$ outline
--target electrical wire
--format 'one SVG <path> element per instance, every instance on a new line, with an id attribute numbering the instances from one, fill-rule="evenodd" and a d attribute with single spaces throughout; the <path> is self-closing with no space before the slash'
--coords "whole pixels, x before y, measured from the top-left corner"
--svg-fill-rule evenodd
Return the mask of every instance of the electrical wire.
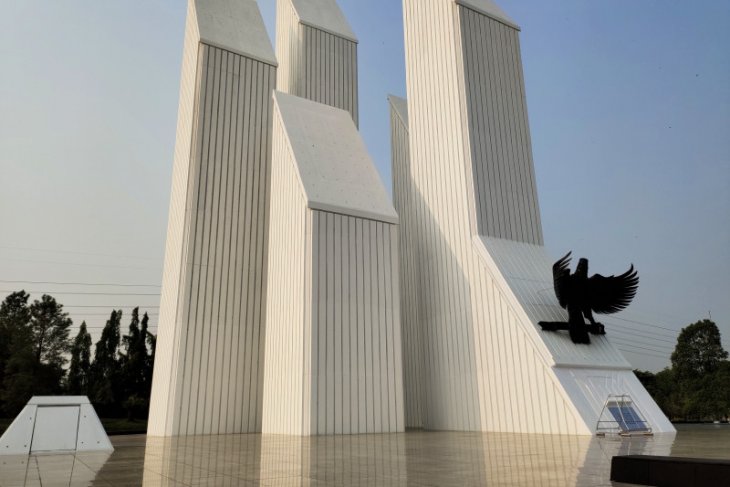
<path id="1" fill-rule="evenodd" d="M 160 260 L 156 258 L 136 256 L 128 256 L 115 254 L 111 254 L 87 252 L 73 251 L 53 249 L 47 249 L 23 247 L 4 246 L 0 246 L 0 249 L 40 252 L 55 253 L 90 256 L 95 256 L 119 258 L 125 258 L 143 260 Z"/>
<path id="2" fill-rule="evenodd" d="M 0 283 L 11 284 L 33 284 L 56 285 L 92 286 L 124 287 L 156 287 L 160 289 L 161 285 L 153 284 L 122 284 L 100 283 L 76 282 L 67 282 L 45 281 L 0 280 Z"/>
<path id="3" fill-rule="evenodd" d="M 112 268 L 126 269 L 143 270 L 160 270 L 162 267 L 149 267 L 127 266 L 115 265 L 93 264 L 74 263 L 53 261 L 47 261 L 28 259 L 23 259 L 9 258 L 1 256 L 0 255 L 0 259 L 3 259 L 18 262 L 24 262 L 48 264 L 87 267 Z"/>
<path id="4" fill-rule="evenodd" d="M 96 292 L 82 292 L 68 291 L 70 292 L 62 291 L 51 291 L 43 290 L 45 291 L 35 290 L 28 290 L 27 293 L 31 294 L 36 293 L 44 294 L 51 295 L 49 294 L 66 295 L 89 295 L 112 296 L 160 296 L 160 293 L 118 293 Z M 10 293 L 15 291 L 0 290 L 0 292 L 6 292 Z"/>

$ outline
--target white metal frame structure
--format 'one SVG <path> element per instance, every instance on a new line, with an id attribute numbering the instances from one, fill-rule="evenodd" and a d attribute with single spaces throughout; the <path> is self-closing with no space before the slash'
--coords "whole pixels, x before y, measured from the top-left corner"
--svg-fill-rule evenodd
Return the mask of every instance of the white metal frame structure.
<path id="1" fill-rule="evenodd" d="M 653 432 L 640 409 L 634 402 L 628 394 L 621 394 L 617 395 L 611 394 L 607 398 L 596 425 L 596 432 L 597 436 L 605 436 L 608 434 L 614 434 L 622 436 L 652 436 Z"/>
<path id="2" fill-rule="evenodd" d="M 159 330 L 148 431 L 149 436 L 256 432 L 261 430 L 261 417 L 265 313 L 270 165 L 271 96 L 275 86 L 277 62 L 255 0 L 188 0 L 177 137 L 163 280 Z"/>
<path id="3" fill-rule="evenodd" d="M 403 0 L 408 103 L 392 98 L 394 200 L 401 219 L 403 338 L 406 425 L 436 429 L 592 435 L 606 395 L 628 392 L 645 413 L 655 432 L 674 432 L 673 427 L 635 377 L 628 362 L 606 337 L 593 337 L 591 346 L 576 346 L 565 334 L 541 332 L 537 321 L 567 321 L 567 314 L 558 304 L 552 292 L 552 260 L 544 249 L 536 190 L 519 43 L 519 28 L 492 0 Z"/>

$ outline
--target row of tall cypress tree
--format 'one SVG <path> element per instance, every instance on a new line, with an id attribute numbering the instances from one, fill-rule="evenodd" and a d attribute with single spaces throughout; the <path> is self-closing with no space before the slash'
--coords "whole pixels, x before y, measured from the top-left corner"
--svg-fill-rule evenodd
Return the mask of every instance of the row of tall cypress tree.
<path id="1" fill-rule="evenodd" d="M 150 395 L 156 338 L 149 330 L 149 317 L 146 312 L 140 319 L 138 307 L 133 310 L 127 333 L 122 335 L 122 310 L 113 310 L 92 353 L 92 341 L 85 322 L 81 324 L 75 338 L 69 337 L 73 322 L 53 296 L 45 295 L 31 303 L 29 294 L 22 290 L 8 295 L 0 305 L 0 411 L 7 417 L 15 417 L 33 395 L 58 395 L 63 394 L 88 396 L 102 417 L 115 417 L 144 418 L 147 413 Z"/>

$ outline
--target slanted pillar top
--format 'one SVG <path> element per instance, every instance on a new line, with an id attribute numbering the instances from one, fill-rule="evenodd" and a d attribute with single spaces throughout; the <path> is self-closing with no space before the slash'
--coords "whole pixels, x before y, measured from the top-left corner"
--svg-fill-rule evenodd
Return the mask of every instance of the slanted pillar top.
<path id="1" fill-rule="evenodd" d="M 291 3 L 298 18 L 301 23 L 349 40 L 357 43 L 358 41 L 347 20 L 336 1 L 337 0 L 289 0 Z"/>
<path id="2" fill-rule="evenodd" d="M 495 20 L 518 30 L 521 30 L 518 24 L 517 24 L 492 0 L 452 0 L 457 4 L 473 9 Z"/>
<path id="3" fill-rule="evenodd" d="M 275 66 L 277 65 L 276 57 L 257 4 L 256 0 L 190 0 L 189 10 L 196 15 L 200 39 L 200 42 L 236 53 Z"/>

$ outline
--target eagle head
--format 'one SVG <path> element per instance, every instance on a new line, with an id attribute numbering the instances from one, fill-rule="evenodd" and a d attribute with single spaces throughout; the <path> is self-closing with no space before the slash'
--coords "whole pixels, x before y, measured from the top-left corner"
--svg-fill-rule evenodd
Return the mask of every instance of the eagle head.
<path id="1" fill-rule="evenodd" d="M 580 258 L 576 268 L 576 274 L 587 278 L 588 270 L 588 260 L 585 258 Z"/>

